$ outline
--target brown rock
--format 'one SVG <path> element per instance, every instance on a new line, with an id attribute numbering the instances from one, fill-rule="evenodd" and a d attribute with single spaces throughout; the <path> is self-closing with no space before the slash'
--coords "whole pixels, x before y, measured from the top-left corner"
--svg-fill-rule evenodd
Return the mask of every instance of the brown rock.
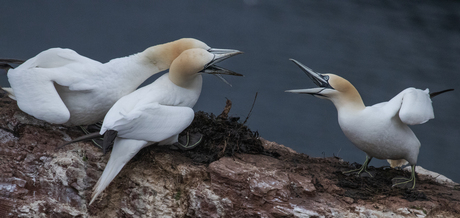
<path id="1" fill-rule="evenodd" d="M 210 149 L 219 155 L 202 149 L 180 152 L 167 147 L 149 147 L 142 150 L 125 167 L 98 199 L 88 207 L 92 189 L 102 172 L 108 160 L 109 154 L 103 156 L 101 151 L 89 143 L 75 143 L 55 152 L 56 146 L 82 134 L 79 129 L 47 124 L 19 111 L 15 102 L 0 94 L 0 217 L 369 217 L 416 217 L 460 217 L 460 190 L 455 184 L 441 185 L 426 176 L 420 176 L 415 190 L 391 189 L 391 178 L 396 175 L 405 175 L 404 171 L 380 168 L 375 169 L 376 178 L 362 178 L 343 175 L 340 171 L 352 168 L 349 164 L 337 158 L 314 158 L 298 153 L 287 147 L 262 139 L 255 149 L 251 147 L 251 133 L 237 139 L 236 144 L 230 145 L 230 139 L 224 131 L 219 133 L 226 141 Z M 219 128 L 230 121 L 219 120 Z M 212 134 L 213 127 L 208 129 L 208 134 Z"/>

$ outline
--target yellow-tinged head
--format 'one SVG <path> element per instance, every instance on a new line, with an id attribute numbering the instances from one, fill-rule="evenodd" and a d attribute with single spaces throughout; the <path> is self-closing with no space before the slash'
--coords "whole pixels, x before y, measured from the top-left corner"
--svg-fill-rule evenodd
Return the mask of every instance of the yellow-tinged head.
<path id="1" fill-rule="evenodd" d="M 168 69 L 173 61 L 183 52 L 189 49 L 198 48 L 203 49 L 211 53 L 216 54 L 223 54 L 232 53 L 238 50 L 228 49 L 220 49 L 212 48 L 205 43 L 199 40 L 192 38 L 183 38 L 178 40 L 158 45 L 147 48 L 146 50 L 142 52 L 147 61 L 157 66 L 160 70 L 164 70 Z"/>
<path id="2" fill-rule="evenodd" d="M 242 53 L 238 51 L 233 53 L 219 54 L 213 54 L 207 50 L 200 48 L 193 48 L 184 51 L 172 62 L 169 73 L 169 77 L 172 82 L 179 86 L 184 87 L 189 87 L 192 82 L 196 77 L 202 73 L 219 75 L 222 74 L 229 75 L 242 76 L 242 75 L 226 69 L 219 67 L 215 66 L 215 64 L 221 61 L 230 57 Z"/>
<path id="3" fill-rule="evenodd" d="M 320 98 L 328 99 L 332 101 L 338 110 L 345 108 L 350 109 L 361 110 L 365 108 L 364 104 L 359 93 L 355 87 L 347 80 L 337 75 L 333 74 L 323 74 L 317 73 L 312 70 L 299 62 L 295 60 L 291 59 L 294 63 L 300 67 L 318 87 L 316 88 L 305 89 L 289 90 L 285 91 L 288 92 L 304 94 L 310 94 Z"/>

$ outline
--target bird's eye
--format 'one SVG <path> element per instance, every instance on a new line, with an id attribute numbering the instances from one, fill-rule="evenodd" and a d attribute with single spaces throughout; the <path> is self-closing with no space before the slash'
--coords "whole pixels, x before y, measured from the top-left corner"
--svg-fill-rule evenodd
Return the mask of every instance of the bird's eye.
<path id="1" fill-rule="evenodd" d="M 327 81 L 329 80 L 329 76 L 327 75 L 323 75 L 323 79 Z"/>

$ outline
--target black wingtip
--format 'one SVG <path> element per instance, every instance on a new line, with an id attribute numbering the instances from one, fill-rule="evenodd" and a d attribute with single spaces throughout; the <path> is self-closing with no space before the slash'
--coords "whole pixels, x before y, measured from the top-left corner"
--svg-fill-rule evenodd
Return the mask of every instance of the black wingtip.
<path id="1" fill-rule="evenodd" d="M 97 132 L 93 133 L 91 133 L 77 138 L 71 141 L 67 142 L 66 143 L 59 146 L 54 149 L 56 150 L 60 149 L 65 146 L 73 143 L 82 141 L 89 140 L 101 137 L 101 135 Z"/>
<path id="2" fill-rule="evenodd" d="M 113 146 L 114 141 L 117 136 L 118 132 L 114 130 L 107 130 L 104 134 L 103 144 L 102 146 L 103 154 L 105 155 L 110 147 Z"/>
<path id="3" fill-rule="evenodd" d="M 454 89 L 445 89 L 447 90 L 437 91 L 439 92 L 434 92 L 430 93 L 430 98 L 432 98 L 443 93 L 451 91 L 454 91 Z"/>
<path id="4" fill-rule="evenodd" d="M 5 69 L 3 70 L 8 71 L 10 69 L 14 69 L 14 67 L 10 64 L 21 64 L 25 62 L 26 61 L 15 59 L 10 59 L 0 58 L 0 69 Z"/>
<path id="5" fill-rule="evenodd" d="M 8 63 L 17 64 L 21 64 L 25 62 L 24 60 L 15 59 L 9 58 L 0 58 L 0 62 Z"/>
<path id="6" fill-rule="evenodd" d="M 3 69 L 7 71 L 10 69 L 14 68 L 14 67 L 8 64 L 4 63 L 0 63 L 0 69 Z"/>

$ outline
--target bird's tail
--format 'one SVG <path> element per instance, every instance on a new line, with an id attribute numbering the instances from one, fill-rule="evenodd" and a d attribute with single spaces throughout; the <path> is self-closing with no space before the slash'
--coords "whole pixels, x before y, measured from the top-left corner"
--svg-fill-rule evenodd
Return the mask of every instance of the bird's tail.
<path id="1" fill-rule="evenodd" d="M 395 160 L 387 159 L 388 163 L 390 163 L 391 168 L 402 167 L 404 165 L 408 164 L 408 162 L 404 159 Z"/>
<path id="2" fill-rule="evenodd" d="M 16 97 L 15 97 L 13 89 L 9 87 L 2 87 L 2 89 L 8 93 L 8 97 L 14 100 L 16 100 Z"/>
<path id="3" fill-rule="evenodd" d="M 136 155 L 138 151 L 147 145 L 147 141 L 128 139 L 117 138 L 115 140 L 113 148 L 108 162 L 101 176 L 96 184 L 93 189 L 92 198 L 89 204 L 91 205 L 94 201 L 105 189 L 122 169 L 126 163 Z"/>

